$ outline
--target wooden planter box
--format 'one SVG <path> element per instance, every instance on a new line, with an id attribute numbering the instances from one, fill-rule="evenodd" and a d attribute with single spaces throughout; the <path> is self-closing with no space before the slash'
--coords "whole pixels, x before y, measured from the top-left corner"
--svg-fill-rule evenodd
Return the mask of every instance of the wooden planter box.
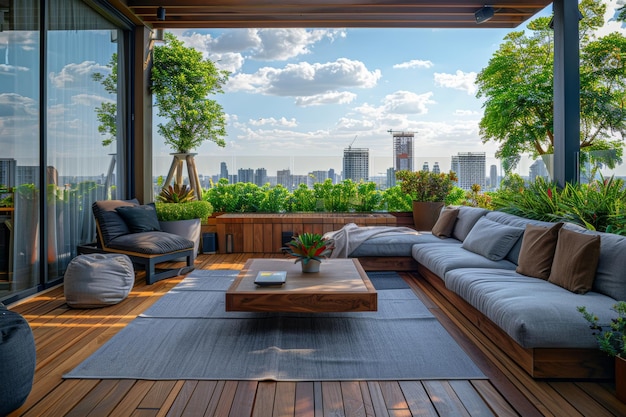
<path id="1" fill-rule="evenodd" d="M 322 234 L 337 230 L 349 223 L 354 223 L 360 226 L 397 226 L 397 220 L 394 215 L 387 213 L 287 213 L 283 214 L 271 213 L 246 213 L 238 214 L 228 213 L 215 217 L 215 227 L 217 234 L 219 253 L 279 253 L 285 239 L 290 240 L 292 235 L 306 232 Z"/>

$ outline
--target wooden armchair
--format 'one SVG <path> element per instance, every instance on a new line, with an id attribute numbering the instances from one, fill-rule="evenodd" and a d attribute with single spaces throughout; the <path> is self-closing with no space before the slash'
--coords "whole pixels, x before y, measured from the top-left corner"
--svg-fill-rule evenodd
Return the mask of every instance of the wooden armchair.
<path id="1" fill-rule="evenodd" d="M 174 234 L 160 231 L 154 205 L 139 205 L 137 200 L 124 201 L 120 200 L 105 200 L 93 202 L 92 209 L 96 221 L 97 237 L 97 243 L 78 246 L 78 254 L 97 253 L 118 253 L 127 255 L 135 265 L 141 266 L 146 272 L 146 284 L 151 284 L 159 280 L 187 273 L 194 269 L 193 262 L 194 242 Z M 182 268 L 164 269 L 157 269 L 157 264 L 167 261 L 171 261 L 180 258 L 185 258 L 186 266 Z"/>

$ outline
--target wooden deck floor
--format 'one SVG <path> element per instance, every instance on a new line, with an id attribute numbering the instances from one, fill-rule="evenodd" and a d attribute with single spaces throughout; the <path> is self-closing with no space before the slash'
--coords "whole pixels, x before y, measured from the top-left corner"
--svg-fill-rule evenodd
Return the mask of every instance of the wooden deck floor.
<path id="1" fill-rule="evenodd" d="M 79 380 L 63 380 L 61 376 L 73 368 L 180 281 L 180 276 L 148 286 L 140 277 L 127 300 L 114 306 L 91 310 L 71 310 L 65 303 L 62 286 L 8 307 L 25 315 L 34 331 L 37 351 L 37 364 L 34 387 L 25 404 L 10 416 L 228 416 L 232 417 L 293 416 L 329 417 L 352 416 L 455 416 L 568 416 L 626 416 L 626 406 L 614 398 L 612 382 L 602 383 L 562 381 L 555 382 L 535 381 L 512 363 L 498 347 L 497 341 L 485 340 L 454 313 L 454 309 L 415 274 L 403 274 L 411 286 L 486 375 L 488 380 L 300 382 L 212 381 Z M 240 269 L 248 258 L 245 254 L 203 255 L 196 261 L 196 267 L 204 269 Z"/>

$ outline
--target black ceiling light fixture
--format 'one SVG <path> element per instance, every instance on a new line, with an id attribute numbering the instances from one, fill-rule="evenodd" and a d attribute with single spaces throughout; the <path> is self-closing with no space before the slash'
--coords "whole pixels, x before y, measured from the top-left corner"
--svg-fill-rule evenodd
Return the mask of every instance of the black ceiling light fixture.
<path id="1" fill-rule="evenodd" d="M 475 19 L 477 24 L 480 24 L 485 22 L 494 17 L 495 11 L 493 7 L 485 5 L 480 9 L 475 12 Z"/>
<path id="2" fill-rule="evenodd" d="M 164 7 L 159 7 L 157 10 L 156 16 L 157 20 L 161 21 L 165 21 L 166 17 L 166 11 Z"/>

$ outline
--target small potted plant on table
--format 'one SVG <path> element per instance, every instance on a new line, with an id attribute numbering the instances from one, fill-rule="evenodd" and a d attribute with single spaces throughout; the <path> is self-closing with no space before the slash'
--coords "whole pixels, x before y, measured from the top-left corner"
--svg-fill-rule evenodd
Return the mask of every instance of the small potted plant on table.
<path id="1" fill-rule="evenodd" d="M 584 306 L 577 307 L 577 309 L 589 323 L 595 337 L 598 343 L 600 350 L 615 358 L 615 373 L 616 397 L 621 401 L 626 403 L 626 301 L 619 301 L 611 308 L 617 313 L 617 317 L 613 318 L 609 326 L 600 326 L 598 317 L 592 313 L 588 312 Z"/>
<path id="2" fill-rule="evenodd" d="M 282 251 L 296 258 L 295 262 L 302 262 L 302 272 L 319 272 L 320 264 L 323 258 L 327 258 L 331 253 L 334 247 L 334 240 L 322 237 L 322 235 L 313 233 L 304 233 L 293 237 L 291 241 L 287 243 L 285 247 L 281 248 Z"/>

